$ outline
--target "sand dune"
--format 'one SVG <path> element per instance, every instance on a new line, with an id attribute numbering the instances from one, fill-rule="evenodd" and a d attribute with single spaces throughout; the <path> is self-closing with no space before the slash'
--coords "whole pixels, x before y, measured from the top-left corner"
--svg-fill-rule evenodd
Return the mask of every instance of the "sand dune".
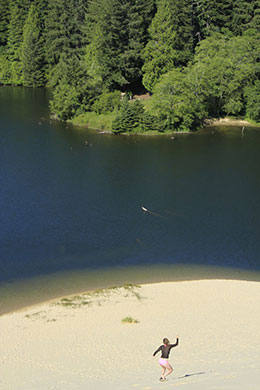
<path id="1" fill-rule="evenodd" d="M 201 281 L 173 282 L 149 284 L 138 287 L 126 287 L 102 290 L 40 305 L 0 317 L 0 365 L 1 369 L 0 388 L 4 390 L 39 390 L 54 389 L 67 390 L 80 389 L 107 390 L 175 388 L 197 390 L 209 389 L 248 390 L 258 389 L 260 385 L 260 284 L 256 282 L 225 280 L 205 280 Z M 174 367 L 174 371 L 167 382 L 162 383 L 158 381 L 161 372 L 158 362 L 159 356 L 153 357 L 152 353 L 161 343 L 162 337 L 168 337 L 173 343 L 177 334 L 181 343 L 171 351 L 170 361 Z M 125 317 L 132 317 L 137 323 L 121 323 Z"/>

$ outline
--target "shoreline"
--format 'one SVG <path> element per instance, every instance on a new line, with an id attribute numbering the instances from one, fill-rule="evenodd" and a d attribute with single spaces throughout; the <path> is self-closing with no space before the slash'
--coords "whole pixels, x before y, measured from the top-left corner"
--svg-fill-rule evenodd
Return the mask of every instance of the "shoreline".
<path id="1" fill-rule="evenodd" d="M 260 307 L 254 303 L 260 300 L 260 282 L 214 279 L 205 280 L 154 283 L 133 287 L 126 286 L 79 295 L 70 299 L 61 299 L 0 317 L 1 335 L 0 361 L 3 368 L 0 383 L 5 390 L 17 389 L 22 390 L 34 389 L 41 390 L 53 388 L 60 390 L 82 389 L 89 388 L 96 390 L 127 390 L 131 388 L 157 390 L 159 385 L 170 389 L 177 385 L 181 390 L 191 386 L 193 390 L 224 388 L 231 390 L 257 389 L 259 385 L 260 375 L 257 365 L 260 355 L 260 335 L 258 327 L 260 316 Z M 158 381 L 161 370 L 158 364 L 158 354 L 155 358 L 151 355 L 161 343 L 162 337 L 168 337 L 173 344 L 178 334 L 180 341 L 179 346 L 171 351 L 170 362 L 174 368 L 174 372 L 162 386 Z M 131 317 L 136 323 L 122 323 L 127 317 Z"/>
<path id="2" fill-rule="evenodd" d="M 149 284 L 167 282 L 175 282 L 218 279 L 229 280 L 260 281 L 260 271 L 253 271 L 234 268 L 212 266 L 190 265 L 176 265 L 163 264 L 157 265 L 108 268 L 93 270 L 67 271 L 56 273 L 50 275 L 40 276 L 11 283 L 7 282 L 0 284 L 0 294 L 1 298 L 0 307 L 0 316 L 10 313 L 16 312 L 55 300 L 73 296 L 74 295 L 111 287 L 112 286 L 121 286 L 125 284 L 130 284 L 134 285 L 139 284 Z"/>
<path id="3" fill-rule="evenodd" d="M 247 120 L 242 119 L 236 119 L 228 117 L 219 118 L 205 119 L 204 123 L 201 128 L 195 131 L 191 130 L 189 131 L 175 131 L 177 130 L 171 131 L 170 130 L 163 132 L 158 131 L 136 132 L 123 132 L 119 134 L 114 134 L 112 130 L 104 127 L 100 128 L 92 126 L 87 123 L 75 123 L 73 119 L 68 121 L 73 127 L 83 128 L 94 131 L 99 134 L 112 135 L 135 136 L 167 136 L 169 137 L 177 135 L 187 135 L 199 133 L 204 130 L 213 127 L 215 128 L 229 126 L 240 127 L 260 128 L 260 123 L 254 123 Z"/>
<path id="4" fill-rule="evenodd" d="M 205 125 L 206 127 L 217 126 L 215 127 L 221 126 L 225 126 L 223 125 L 230 126 L 235 126 L 254 127 L 260 127 L 260 124 L 258 123 L 252 123 L 247 120 L 241 119 L 236 119 L 228 117 L 223 117 L 225 118 L 221 118 L 217 119 L 216 118 L 212 119 L 209 119 L 205 120 Z"/>

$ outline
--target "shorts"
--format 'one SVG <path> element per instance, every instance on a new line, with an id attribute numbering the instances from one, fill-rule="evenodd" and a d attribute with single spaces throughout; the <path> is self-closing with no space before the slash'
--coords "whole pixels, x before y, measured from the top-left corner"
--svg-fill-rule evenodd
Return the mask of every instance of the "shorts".
<path id="1" fill-rule="evenodd" d="M 168 364 L 168 359 L 164 358 L 160 358 L 159 360 L 159 364 L 162 366 L 167 366 Z"/>

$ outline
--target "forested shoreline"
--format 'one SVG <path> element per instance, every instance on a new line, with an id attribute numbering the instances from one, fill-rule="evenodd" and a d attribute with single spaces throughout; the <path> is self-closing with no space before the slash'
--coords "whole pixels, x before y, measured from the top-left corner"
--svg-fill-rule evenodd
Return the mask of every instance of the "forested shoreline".
<path id="1" fill-rule="evenodd" d="M 104 122 L 115 133 L 129 132 L 136 133 L 148 132 L 187 131 L 199 129 L 205 119 L 231 115 L 260 123 L 260 0 L 221 0 L 217 2 L 210 0 L 192 1 L 180 0 L 2 0 L 0 4 L 0 85 L 21 85 L 29 88 L 50 87 L 53 91 L 50 103 L 51 112 L 57 119 L 88 122 L 88 118 L 93 117 L 100 123 Z M 132 99 L 133 95 L 148 93 L 152 96 L 148 100 Z"/>

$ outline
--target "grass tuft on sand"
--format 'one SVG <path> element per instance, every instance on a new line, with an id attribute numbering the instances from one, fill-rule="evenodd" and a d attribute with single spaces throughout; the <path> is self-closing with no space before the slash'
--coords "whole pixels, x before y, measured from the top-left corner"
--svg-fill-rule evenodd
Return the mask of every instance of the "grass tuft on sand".
<path id="1" fill-rule="evenodd" d="M 140 322 L 139 320 L 135 319 L 130 316 L 128 316 L 126 317 L 121 320 L 123 324 L 136 324 Z"/>
<path id="2" fill-rule="evenodd" d="M 117 294 L 122 296 L 126 298 L 133 297 L 140 301 L 144 298 L 141 295 L 137 290 L 142 287 L 138 285 L 128 284 L 128 283 L 121 286 L 113 286 L 109 288 L 93 290 L 79 295 L 68 297 L 63 298 L 59 301 L 54 303 L 54 305 L 66 307 L 71 308 L 77 308 L 85 306 L 90 306 L 94 304 L 99 306 L 111 297 L 112 295 Z"/>

